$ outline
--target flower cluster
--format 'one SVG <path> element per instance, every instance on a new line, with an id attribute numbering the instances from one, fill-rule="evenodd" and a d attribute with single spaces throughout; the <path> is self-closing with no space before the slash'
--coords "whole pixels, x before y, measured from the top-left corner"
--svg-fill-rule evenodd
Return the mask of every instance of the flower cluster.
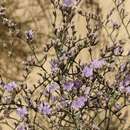
<path id="1" fill-rule="evenodd" d="M 129 54 L 124 54 L 125 49 L 123 45 L 124 44 L 122 40 L 118 39 L 118 35 L 120 31 L 120 26 L 114 25 L 110 26 L 110 18 L 112 17 L 113 11 L 118 10 L 117 11 L 122 19 L 125 11 L 120 10 L 120 6 L 122 5 L 123 1 L 120 4 L 117 0 L 113 1 L 116 7 L 107 15 L 105 20 L 103 22 L 100 15 L 99 16 L 100 8 L 96 9 L 97 13 L 96 14 L 84 12 L 84 10 L 78 10 L 78 8 L 73 8 L 73 6 L 77 6 L 80 1 L 72 0 L 63 0 L 62 2 L 58 0 L 52 0 L 53 7 L 57 10 L 53 12 L 55 20 L 53 24 L 54 34 L 54 38 L 50 39 L 43 49 L 45 55 L 41 58 L 35 51 L 32 44 L 28 44 L 32 52 L 33 56 L 29 59 L 25 65 L 25 70 L 24 81 L 14 81 L 6 83 L 1 76 L 0 103 L 0 107 L 1 111 L 4 116 L 0 119 L 14 120 L 11 126 L 7 121 L 5 124 L 14 129 L 19 130 L 67 130 L 91 130 L 93 129 L 98 130 L 103 129 L 108 130 L 113 129 L 112 123 L 117 120 L 122 124 L 123 117 L 120 111 L 129 105 L 130 105 L 130 69 Z M 86 33 L 85 38 L 82 38 L 78 33 L 77 26 L 73 21 L 76 15 L 77 14 L 85 19 Z M 100 33 L 102 28 L 111 41 L 109 44 L 108 40 L 104 41 L 107 44 L 100 48 L 100 43 L 102 42 Z M 27 44 L 33 41 L 34 37 L 33 31 L 31 30 L 25 32 Z M 57 25 L 58 10 L 61 15 L 61 24 Z M 121 20 L 123 25 L 128 36 L 130 35 L 126 25 L 125 26 L 124 19 Z M 50 49 L 54 50 L 54 56 L 49 58 Z M 27 80 L 32 76 L 33 77 L 36 76 L 31 83 Z M 98 55 L 95 54 L 95 48 L 100 50 Z M 35 68 L 39 70 L 34 75 L 33 71 Z M 83 54 L 85 61 L 79 56 Z M 11 117 L 15 112 L 16 118 Z M 2 12 L 0 7 L 0 17 Z M 94 2 L 87 3 L 88 5 L 93 3 Z M 94 5 L 98 5 L 95 1 Z M 85 50 L 85 54 L 81 52 Z M 107 30 L 108 26 L 110 30 Z"/>
<path id="2" fill-rule="evenodd" d="M 93 60 L 89 66 L 85 66 L 83 70 L 83 75 L 86 77 L 91 77 L 93 75 L 94 69 L 98 69 L 102 68 L 105 64 L 106 62 L 104 60 L 100 60 L 94 59 L 96 60 Z"/>
<path id="3" fill-rule="evenodd" d="M 4 89 L 8 91 L 8 92 L 13 91 L 16 87 L 17 86 L 15 82 L 12 82 L 8 83 L 4 85 Z"/>
<path id="4" fill-rule="evenodd" d="M 64 6 L 69 7 L 70 7 L 77 1 L 75 0 L 64 0 L 63 2 Z"/>

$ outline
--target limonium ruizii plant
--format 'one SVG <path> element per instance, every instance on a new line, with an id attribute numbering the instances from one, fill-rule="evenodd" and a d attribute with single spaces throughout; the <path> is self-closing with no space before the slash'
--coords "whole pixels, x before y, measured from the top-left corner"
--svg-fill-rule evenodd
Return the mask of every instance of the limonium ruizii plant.
<path id="1" fill-rule="evenodd" d="M 63 2 L 64 6 L 69 7 L 73 6 L 76 2 L 76 0 L 64 0 Z"/>
<path id="2" fill-rule="evenodd" d="M 110 9 L 107 15 L 102 17 L 100 14 L 101 9 L 97 1 L 85 2 L 87 1 L 65 0 L 62 1 L 58 0 L 51 0 L 51 4 L 53 5 L 53 19 L 52 24 L 54 37 L 49 37 L 48 42 L 40 48 L 43 48 L 42 57 L 37 54 L 32 40 L 35 39 L 34 31 L 30 30 L 24 32 L 24 37 L 22 37 L 29 47 L 32 54 L 29 60 L 24 61 L 24 80 L 20 81 L 11 81 L 5 80 L 1 75 L 0 90 L 0 123 L 6 124 L 8 128 L 14 130 L 129 130 L 129 126 L 125 126 L 125 121 L 128 117 L 127 111 L 123 116 L 123 110 L 130 105 L 130 63 L 129 59 L 130 53 L 125 51 L 125 45 L 130 40 L 129 25 L 130 21 L 124 7 L 125 0 L 113 0 L 112 9 Z M 75 17 L 84 18 L 86 34 L 83 36 L 80 35 L 80 31 L 77 29 L 78 23 L 74 21 Z M 82 7 L 84 5 L 90 5 L 95 7 L 97 12 L 90 11 L 86 12 Z M 119 17 L 121 22 L 119 23 L 113 22 L 113 15 L 116 13 Z M 125 33 L 125 37 L 121 39 L 120 34 L 121 27 L 124 28 Z M 32 75 L 38 77 L 33 79 L 33 83 L 29 83 L 28 80 Z M 53 57 L 49 57 L 51 50 L 55 51 Z M 2 10 L 0 7 L 0 18 L 3 18 Z M 34 74 L 33 73 L 35 69 L 40 71 Z M 61 14 L 62 19 L 59 21 L 59 14 Z M 107 40 L 102 40 L 105 36 Z M 95 52 L 98 50 L 98 54 Z M 80 56 L 83 55 L 83 58 Z"/>

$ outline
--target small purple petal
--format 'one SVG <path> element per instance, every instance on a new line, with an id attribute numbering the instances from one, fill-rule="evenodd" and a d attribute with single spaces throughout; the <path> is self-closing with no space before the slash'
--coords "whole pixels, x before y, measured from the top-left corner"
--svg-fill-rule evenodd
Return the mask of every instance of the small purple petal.
<path id="1" fill-rule="evenodd" d="M 59 86 L 56 82 L 51 82 L 53 83 L 48 84 L 46 88 L 46 91 L 50 93 L 54 93 L 55 91 L 59 90 L 60 87 Z"/>
<path id="2" fill-rule="evenodd" d="M 79 80 L 75 80 L 74 83 L 74 87 L 76 88 L 80 88 L 82 84 L 83 83 Z"/>
<path id="3" fill-rule="evenodd" d="M 121 46 L 117 46 L 114 50 L 114 54 L 117 55 L 121 55 L 123 51 L 123 48 Z"/>
<path id="4" fill-rule="evenodd" d="M 82 74 L 83 72 L 83 76 L 87 77 L 91 77 L 93 74 L 93 68 L 86 66 L 83 70 Z"/>
<path id="5" fill-rule="evenodd" d="M 74 4 L 75 0 L 64 0 L 63 4 L 65 5 L 63 6 L 70 7 Z"/>
<path id="6" fill-rule="evenodd" d="M 40 112 L 46 115 L 49 115 L 51 113 L 51 109 L 49 104 L 48 103 L 44 103 L 44 105 L 42 104 L 40 104 L 38 108 Z"/>
<path id="7" fill-rule="evenodd" d="M 121 109 L 121 105 L 117 103 L 116 102 L 115 106 L 114 106 L 116 111 L 120 110 Z"/>
<path id="8" fill-rule="evenodd" d="M 87 101 L 87 97 L 86 99 L 84 96 L 80 96 L 82 97 L 79 97 L 73 101 L 71 106 L 74 110 L 78 110 L 78 109 L 83 107 L 84 106 L 86 101 Z"/>
<path id="9" fill-rule="evenodd" d="M 52 59 L 50 63 L 51 67 L 51 72 L 55 74 L 56 73 L 59 71 L 59 63 L 57 59 L 53 59 L 53 61 Z"/>
<path id="10" fill-rule="evenodd" d="M 25 107 L 21 107 L 23 108 L 17 108 L 17 113 L 21 118 L 25 117 L 28 113 L 27 108 Z"/>
<path id="11" fill-rule="evenodd" d="M 120 69 L 122 71 L 124 71 L 126 66 L 126 64 L 121 64 Z"/>
<path id="12" fill-rule="evenodd" d="M 125 87 L 126 86 L 130 85 L 130 74 L 128 74 L 125 79 L 123 83 L 124 83 Z"/>
<path id="13" fill-rule="evenodd" d="M 121 92 L 125 92 L 125 85 L 124 87 L 123 82 L 120 82 L 119 87 L 119 91 Z"/>
<path id="14" fill-rule="evenodd" d="M 92 60 L 91 67 L 95 69 L 101 68 L 104 64 L 105 65 L 106 62 L 102 59 L 103 60 L 99 60 L 95 59 L 93 62 Z"/>
<path id="15" fill-rule="evenodd" d="M 23 125 L 19 125 L 16 130 L 26 130 L 26 127 Z"/>
<path id="16" fill-rule="evenodd" d="M 9 83 L 5 85 L 4 84 L 4 89 L 8 91 L 9 92 L 13 91 L 16 87 L 17 86 L 15 82 L 11 82 Z"/>
<path id="17" fill-rule="evenodd" d="M 57 96 L 52 95 L 50 98 L 52 102 L 55 102 L 57 100 Z"/>
<path id="18" fill-rule="evenodd" d="M 64 83 L 63 87 L 64 85 L 64 90 L 70 91 L 70 89 L 71 91 L 74 86 L 74 82 L 70 81 L 69 81 L 65 83 Z"/>
<path id="19" fill-rule="evenodd" d="M 130 94 L 130 85 L 129 87 L 125 87 L 127 88 L 125 89 L 127 94 Z"/>
<path id="20" fill-rule="evenodd" d="M 33 32 L 34 31 L 30 30 L 25 32 L 26 34 L 27 41 L 28 40 L 32 40 L 33 38 Z"/>

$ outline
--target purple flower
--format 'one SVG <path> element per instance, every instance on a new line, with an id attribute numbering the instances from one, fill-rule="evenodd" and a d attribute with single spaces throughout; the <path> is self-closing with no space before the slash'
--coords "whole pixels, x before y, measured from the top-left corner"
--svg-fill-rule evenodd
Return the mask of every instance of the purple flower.
<path id="1" fill-rule="evenodd" d="M 124 93 L 125 91 L 125 87 L 124 86 L 120 84 L 119 89 L 119 91 Z"/>
<path id="2" fill-rule="evenodd" d="M 26 34 L 27 41 L 28 40 L 32 40 L 33 38 L 33 32 L 34 31 L 30 30 L 25 32 Z"/>
<path id="3" fill-rule="evenodd" d="M 16 130 L 26 130 L 26 127 L 23 125 L 18 125 L 18 126 Z"/>
<path id="4" fill-rule="evenodd" d="M 52 95 L 50 98 L 52 102 L 55 102 L 57 100 L 57 96 Z"/>
<path id="5" fill-rule="evenodd" d="M 129 88 L 126 87 L 129 87 L 130 83 L 130 74 L 129 74 L 127 75 L 126 75 L 125 79 L 119 83 L 119 89 L 122 93 L 123 92 L 129 91 Z M 127 91 L 127 89 L 128 89 L 128 90 Z"/>
<path id="6" fill-rule="evenodd" d="M 51 82 L 53 83 L 48 84 L 46 88 L 47 92 L 52 93 L 59 89 L 60 88 L 58 84 L 55 82 Z"/>
<path id="7" fill-rule="evenodd" d="M 74 83 L 74 87 L 76 88 L 80 88 L 82 84 L 83 83 L 79 80 L 75 80 Z"/>
<path id="8" fill-rule="evenodd" d="M 8 92 L 13 91 L 16 87 L 17 86 L 15 82 L 11 82 L 9 83 L 5 85 L 4 84 L 4 89 L 8 91 Z"/>
<path id="9" fill-rule="evenodd" d="M 75 0 L 64 0 L 63 4 L 65 5 L 63 6 L 70 7 L 74 4 Z"/>
<path id="10" fill-rule="evenodd" d="M 117 103 L 116 102 L 115 106 L 114 106 L 116 111 L 120 110 L 121 109 L 121 105 Z"/>
<path id="11" fill-rule="evenodd" d="M 93 74 L 93 68 L 87 66 L 83 69 L 82 74 L 83 72 L 83 76 L 87 77 L 91 77 Z"/>
<path id="12" fill-rule="evenodd" d="M 28 113 L 27 108 L 25 107 L 20 108 L 22 107 L 18 108 L 17 109 L 17 113 L 21 118 L 25 117 Z"/>
<path id="13" fill-rule="evenodd" d="M 121 64 L 120 69 L 121 72 L 125 70 L 126 66 L 126 64 Z"/>
<path id="14" fill-rule="evenodd" d="M 65 83 L 64 82 L 63 88 L 64 86 L 64 90 L 70 91 L 70 89 L 71 91 L 74 86 L 74 82 L 70 81 L 69 81 Z"/>
<path id="15" fill-rule="evenodd" d="M 102 59 L 103 60 L 99 60 L 95 59 L 93 62 L 92 60 L 91 67 L 95 69 L 101 68 L 104 64 L 105 65 L 106 62 Z"/>
<path id="16" fill-rule="evenodd" d="M 128 74 L 125 79 L 123 83 L 124 83 L 125 87 L 126 86 L 130 85 L 130 74 Z"/>
<path id="17" fill-rule="evenodd" d="M 117 46 L 114 50 L 114 54 L 117 55 L 121 55 L 123 52 L 123 48 L 121 46 Z"/>
<path id="18" fill-rule="evenodd" d="M 123 81 L 121 82 L 120 82 L 119 86 L 119 90 L 124 93 L 124 92 L 128 94 L 130 94 L 130 86 L 124 86 L 128 84 L 125 83 L 124 85 Z"/>
<path id="19" fill-rule="evenodd" d="M 56 73 L 59 71 L 59 67 L 58 60 L 54 59 L 53 60 L 52 59 L 50 63 L 51 67 L 51 72 L 55 74 Z"/>
<path id="20" fill-rule="evenodd" d="M 41 103 L 38 108 L 40 112 L 46 115 L 49 115 L 51 113 L 51 109 L 49 104 L 48 103 L 44 103 L 44 105 Z"/>
<path id="21" fill-rule="evenodd" d="M 87 100 L 84 96 L 80 96 L 82 97 L 79 97 L 73 101 L 71 107 L 76 110 L 78 110 L 78 109 L 83 107 L 85 104 L 85 103 Z"/>
<path id="22" fill-rule="evenodd" d="M 43 108 L 43 103 L 41 103 L 38 107 L 39 112 L 42 112 Z"/>
<path id="23" fill-rule="evenodd" d="M 130 94 L 130 86 L 127 86 L 129 87 L 125 87 L 127 88 L 125 89 L 127 94 Z"/>

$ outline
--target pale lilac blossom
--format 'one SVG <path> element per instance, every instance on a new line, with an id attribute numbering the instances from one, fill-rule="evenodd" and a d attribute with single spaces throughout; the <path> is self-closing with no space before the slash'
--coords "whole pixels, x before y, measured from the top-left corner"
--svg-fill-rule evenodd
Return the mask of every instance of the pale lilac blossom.
<path id="1" fill-rule="evenodd" d="M 72 81 L 67 81 L 69 82 L 65 82 L 63 86 L 65 88 L 63 89 L 69 91 L 73 89 L 74 85 L 74 82 Z"/>
<path id="2" fill-rule="evenodd" d="M 50 93 L 53 93 L 57 91 L 58 89 L 59 91 L 60 86 L 57 84 L 59 83 L 53 82 L 49 84 L 48 84 L 46 88 L 46 91 Z"/>
<path id="3" fill-rule="evenodd" d="M 129 74 L 125 77 L 124 82 L 125 87 L 126 86 L 130 85 L 130 74 Z"/>
<path id="4" fill-rule="evenodd" d="M 27 108 L 25 107 L 21 107 L 17 108 L 17 113 L 21 118 L 25 117 L 28 113 Z"/>
<path id="5" fill-rule="evenodd" d="M 92 68 L 88 66 L 87 66 L 83 69 L 82 74 L 83 72 L 83 76 L 87 77 L 91 77 L 93 74 L 93 68 Z"/>
<path id="6" fill-rule="evenodd" d="M 39 111 L 40 112 L 46 115 L 47 115 L 51 114 L 51 110 L 52 112 L 50 105 L 47 103 L 43 103 L 45 104 L 41 103 L 38 107 Z"/>
<path id="7" fill-rule="evenodd" d="M 34 33 L 32 30 L 27 31 L 25 32 L 27 40 L 32 40 L 34 36 L 33 37 Z"/>
<path id="8" fill-rule="evenodd" d="M 127 85 L 129 85 L 129 81 L 128 83 L 122 81 L 121 83 L 120 81 L 119 88 L 120 92 L 121 92 L 125 93 L 130 94 L 130 86 Z"/>
<path id="9" fill-rule="evenodd" d="M 129 87 L 125 87 L 127 88 L 125 89 L 127 94 L 130 94 L 130 86 L 127 86 Z"/>
<path id="10" fill-rule="evenodd" d="M 100 60 L 96 59 L 92 61 L 91 66 L 92 68 L 97 69 L 104 67 L 102 66 L 105 65 L 106 61 L 105 63 L 105 60 L 102 59 Z"/>
<path id="11" fill-rule="evenodd" d="M 66 7 L 70 7 L 74 5 L 76 1 L 74 0 L 63 0 L 63 5 Z"/>
<path id="12" fill-rule="evenodd" d="M 123 48 L 121 46 L 117 46 L 114 50 L 114 54 L 117 55 L 121 55 L 123 51 Z"/>
<path id="13" fill-rule="evenodd" d="M 116 111 L 120 110 L 121 109 L 121 105 L 118 103 L 116 103 L 115 106 L 114 106 Z"/>
<path id="14" fill-rule="evenodd" d="M 125 85 L 124 87 L 123 82 L 120 82 L 119 85 L 119 91 L 121 92 L 125 92 Z"/>
<path id="15" fill-rule="evenodd" d="M 50 61 L 51 68 L 51 72 L 54 74 L 56 74 L 59 70 L 59 65 L 58 60 L 54 59 Z"/>
<path id="16" fill-rule="evenodd" d="M 83 96 L 79 96 L 81 97 L 76 98 L 72 103 L 71 107 L 75 110 L 77 110 L 81 108 L 85 105 L 85 103 L 87 100 L 87 98 Z"/>
<path id="17" fill-rule="evenodd" d="M 126 65 L 127 64 L 121 64 L 120 69 L 122 73 L 125 69 Z"/>
<path id="18" fill-rule="evenodd" d="M 17 86 L 15 82 L 11 82 L 9 83 L 4 85 L 4 89 L 8 91 L 9 92 L 13 91 L 16 87 Z"/>
<path id="19" fill-rule="evenodd" d="M 57 100 L 57 96 L 51 95 L 50 99 L 51 99 L 52 102 L 55 102 Z"/>
<path id="20" fill-rule="evenodd" d="M 75 80 L 74 83 L 74 88 L 80 88 L 82 84 L 83 83 L 79 80 Z"/>
<path id="21" fill-rule="evenodd" d="M 20 124 L 20 125 L 17 126 L 16 130 L 26 130 L 26 127 L 25 126 Z"/>

